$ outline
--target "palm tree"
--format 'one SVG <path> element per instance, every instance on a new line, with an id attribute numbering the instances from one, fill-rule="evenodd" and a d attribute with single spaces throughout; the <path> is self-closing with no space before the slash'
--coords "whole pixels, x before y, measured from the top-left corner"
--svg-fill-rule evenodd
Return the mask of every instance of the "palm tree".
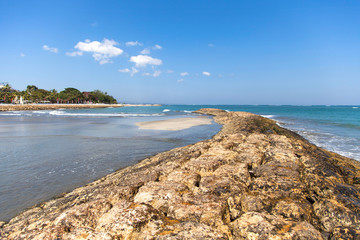
<path id="1" fill-rule="evenodd" d="M 27 92 L 30 96 L 31 94 L 31 93 L 37 90 L 39 90 L 37 89 L 39 88 L 34 85 L 28 85 L 26 89 Z"/>

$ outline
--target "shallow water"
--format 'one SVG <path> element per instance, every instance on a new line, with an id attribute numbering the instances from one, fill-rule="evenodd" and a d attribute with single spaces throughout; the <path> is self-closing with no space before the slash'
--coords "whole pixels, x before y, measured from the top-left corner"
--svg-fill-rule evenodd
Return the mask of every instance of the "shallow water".
<path id="1" fill-rule="evenodd" d="M 7 220 L 26 208 L 104 176 L 118 169 L 134 164 L 143 159 L 156 153 L 197 142 L 209 138 L 220 130 L 220 126 L 216 124 L 195 127 L 177 132 L 148 130 L 139 130 L 134 122 L 173 118 L 169 116 L 157 116 L 159 115 L 136 117 L 112 117 L 87 115 L 68 115 L 55 116 L 48 113 L 34 114 L 18 112 L 13 116 L 6 115 L 0 119 L 0 220 Z M 75 114 L 77 111 L 70 111 L 70 114 Z"/>

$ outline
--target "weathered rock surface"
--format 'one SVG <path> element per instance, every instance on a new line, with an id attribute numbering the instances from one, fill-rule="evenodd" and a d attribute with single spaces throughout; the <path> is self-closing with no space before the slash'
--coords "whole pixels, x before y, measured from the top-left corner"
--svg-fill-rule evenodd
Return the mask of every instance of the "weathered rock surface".
<path id="1" fill-rule="evenodd" d="M 222 130 L 210 140 L 165 152 L 144 160 L 139 164 L 121 170 L 48 202 L 43 203 L 24 212 L 0 227 L 0 239 L 6 239 L 360 239 L 360 166 L 358 162 L 324 150 L 309 143 L 296 134 L 280 127 L 273 121 L 250 113 L 236 112 L 228 113 L 224 111 L 204 108 L 201 113 L 214 115 L 215 121 L 223 125 Z"/>

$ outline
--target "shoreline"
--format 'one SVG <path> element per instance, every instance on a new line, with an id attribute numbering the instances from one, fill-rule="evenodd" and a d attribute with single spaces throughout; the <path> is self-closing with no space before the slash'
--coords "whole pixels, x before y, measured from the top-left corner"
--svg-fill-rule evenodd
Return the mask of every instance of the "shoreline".
<path id="1" fill-rule="evenodd" d="M 348 238 L 360 237 L 359 220 L 358 216 L 360 209 L 355 202 L 360 200 L 360 164 L 356 161 L 322 149 L 310 143 L 296 133 L 277 126 L 275 121 L 249 113 L 237 112 L 228 113 L 222 110 L 204 109 L 197 113 L 213 115 L 215 122 L 223 125 L 223 129 L 211 139 L 161 153 L 143 160 L 137 164 L 115 172 L 66 194 L 62 197 L 42 203 L 18 215 L 0 228 L 0 235 L 12 239 L 22 236 L 26 238 L 88 238 L 120 236 L 131 239 L 143 238 L 152 235 L 164 239 L 172 236 L 222 239 L 255 237 L 268 238 L 272 237 L 321 239 L 330 236 Z"/>
<path id="2" fill-rule="evenodd" d="M 159 104 L 0 104 L 0 112 L 3 111 L 15 111 L 36 110 L 49 110 L 65 108 L 66 109 L 74 109 L 93 108 L 105 108 L 112 107 L 116 108 L 125 107 L 133 107 L 154 106 L 162 106 Z"/>

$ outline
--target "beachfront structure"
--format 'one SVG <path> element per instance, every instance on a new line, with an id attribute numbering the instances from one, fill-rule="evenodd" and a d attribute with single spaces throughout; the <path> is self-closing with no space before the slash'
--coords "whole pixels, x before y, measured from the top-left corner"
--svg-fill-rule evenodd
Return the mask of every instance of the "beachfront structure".
<path id="1" fill-rule="evenodd" d="M 8 87 L 10 85 L 6 82 L 0 82 L 0 89 Z"/>

